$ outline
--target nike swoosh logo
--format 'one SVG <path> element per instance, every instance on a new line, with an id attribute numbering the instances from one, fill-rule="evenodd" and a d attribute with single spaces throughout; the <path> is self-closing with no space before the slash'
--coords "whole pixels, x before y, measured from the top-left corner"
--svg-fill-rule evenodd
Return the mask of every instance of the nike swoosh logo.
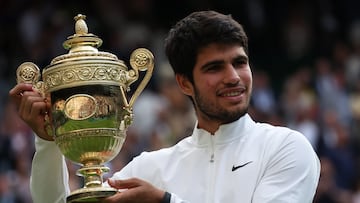
<path id="1" fill-rule="evenodd" d="M 234 171 L 249 164 L 253 162 L 251 161 L 245 163 L 241 165 L 236 166 L 234 165 L 233 164 L 232 171 Z"/>

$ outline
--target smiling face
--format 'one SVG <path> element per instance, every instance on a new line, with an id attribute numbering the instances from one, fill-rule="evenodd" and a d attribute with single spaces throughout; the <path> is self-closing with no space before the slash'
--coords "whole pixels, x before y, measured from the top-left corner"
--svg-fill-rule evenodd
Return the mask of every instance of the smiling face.
<path id="1" fill-rule="evenodd" d="M 187 78 L 181 75 L 177 75 L 177 81 L 184 94 L 191 96 L 194 102 L 195 107 L 198 119 L 198 127 L 213 133 L 218 129 L 220 125 L 232 122 L 238 119 L 246 113 L 248 108 L 252 89 L 252 75 L 249 64 L 249 60 L 243 48 L 236 44 L 229 45 L 223 44 L 215 44 L 214 43 L 206 46 L 199 51 L 197 57 L 193 72 L 193 83 Z"/>

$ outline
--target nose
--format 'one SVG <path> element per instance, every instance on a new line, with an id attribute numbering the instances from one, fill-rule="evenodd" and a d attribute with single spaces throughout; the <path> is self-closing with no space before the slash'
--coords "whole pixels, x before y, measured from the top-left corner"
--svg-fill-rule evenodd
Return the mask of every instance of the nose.
<path id="1" fill-rule="evenodd" d="M 224 80 L 223 80 L 225 84 L 230 84 L 235 85 L 233 84 L 238 84 L 240 80 L 239 74 L 236 69 L 232 65 L 228 65 L 225 70 L 224 76 Z"/>

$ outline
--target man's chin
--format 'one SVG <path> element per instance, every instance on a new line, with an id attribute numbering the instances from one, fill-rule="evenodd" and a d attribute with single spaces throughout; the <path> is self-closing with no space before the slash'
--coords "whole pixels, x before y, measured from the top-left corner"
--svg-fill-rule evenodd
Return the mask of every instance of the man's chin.
<path id="1" fill-rule="evenodd" d="M 222 123 L 225 124 L 233 122 L 239 119 L 244 116 L 247 112 L 248 108 L 244 109 L 246 110 L 240 110 L 233 112 L 229 112 L 223 115 L 221 121 L 222 119 Z"/>

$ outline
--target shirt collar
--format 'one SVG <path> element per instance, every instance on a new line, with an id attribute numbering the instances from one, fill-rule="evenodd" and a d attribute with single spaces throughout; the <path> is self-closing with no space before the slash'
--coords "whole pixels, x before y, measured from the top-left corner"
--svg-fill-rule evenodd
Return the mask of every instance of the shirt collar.
<path id="1" fill-rule="evenodd" d="M 239 139 L 245 135 L 248 130 L 252 128 L 255 124 L 255 123 L 248 114 L 246 114 L 239 119 L 231 123 L 221 125 L 217 131 L 212 135 L 208 132 L 203 129 L 197 128 L 198 123 L 196 121 L 195 127 L 193 131 L 192 138 L 192 142 L 197 145 L 201 146 L 205 146 L 211 144 L 212 141 L 215 145 L 219 144 L 223 144 L 233 141 L 231 140 Z"/>

